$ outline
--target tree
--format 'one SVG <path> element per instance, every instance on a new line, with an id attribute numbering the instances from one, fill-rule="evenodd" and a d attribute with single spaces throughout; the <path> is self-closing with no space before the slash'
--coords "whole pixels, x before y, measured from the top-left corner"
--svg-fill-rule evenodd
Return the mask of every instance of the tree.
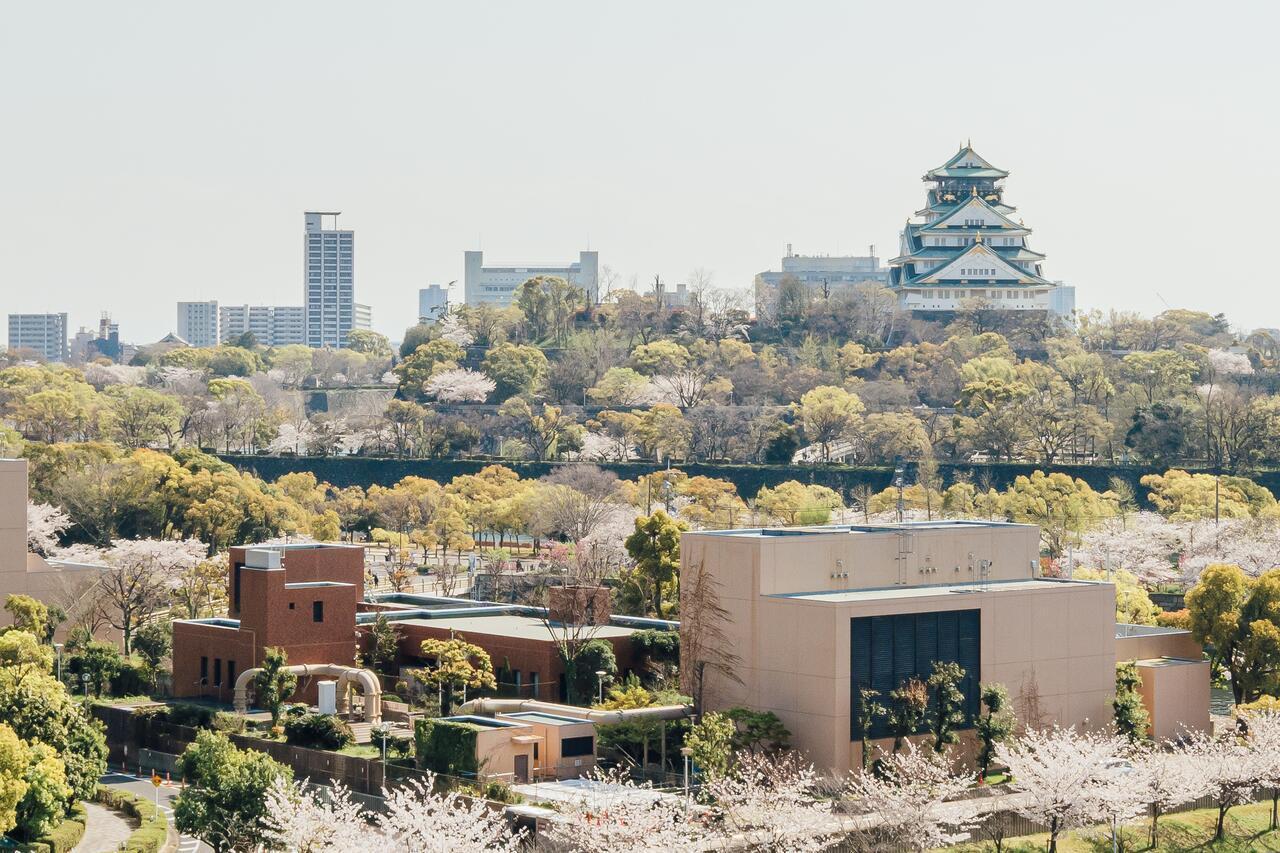
<path id="1" fill-rule="evenodd" d="M 780 753 L 789 749 L 789 741 L 791 734 L 776 714 L 770 711 L 756 711 L 743 707 L 735 707 L 729 709 L 723 714 L 735 723 L 735 733 L 733 739 L 733 748 L 735 752 L 764 753 Z"/>
<path id="2" fill-rule="evenodd" d="M 77 799 L 91 798 L 106 767 L 107 748 L 102 726 L 89 715 L 87 708 L 70 697 L 65 687 L 44 669 L 6 664 L 0 667 L 0 718 L 24 741 L 31 743 L 41 742 L 54 750 L 64 763 L 66 779 Z M 22 632 L 9 632 L 5 637 L 21 636 Z M 0 779 L 4 770 L 0 766 Z"/>
<path id="3" fill-rule="evenodd" d="M 559 848 L 571 853 L 607 853 L 611 851 L 662 851 L 695 849 L 708 840 L 709 830 L 703 822 L 696 819 L 680 798 L 643 796 L 649 789 L 648 785 L 637 785 L 627 774 L 596 769 L 588 782 L 593 793 L 590 797 L 576 798 L 565 803 L 561 810 L 564 819 L 547 823 L 546 833 Z"/>
<path id="4" fill-rule="evenodd" d="M 95 696 L 101 696 L 112 680 L 123 668 L 124 661 L 118 649 L 112 643 L 92 641 L 84 646 L 72 660 L 72 671 L 78 670 L 83 674 L 88 676 L 88 682 Z"/>
<path id="5" fill-rule="evenodd" d="M 736 684 L 743 683 L 735 670 L 742 660 L 734 649 L 725 626 L 731 621 L 731 613 L 719 603 L 720 582 L 698 562 L 688 566 L 688 575 L 682 583 L 680 633 L 681 663 L 680 675 L 681 690 L 693 698 L 695 713 L 701 713 L 707 669 Z"/>
<path id="6" fill-rule="evenodd" d="M 1136 755 L 1134 763 L 1139 770 L 1138 776 L 1145 784 L 1144 798 L 1150 805 L 1152 817 L 1149 839 L 1150 848 L 1156 849 L 1159 843 L 1158 822 L 1162 815 L 1179 806 L 1197 800 L 1208 792 L 1207 781 L 1185 748 L 1165 744 L 1152 748 L 1144 749 Z"/>
<path id="7" fill-rule="evenodd" d="M 1145 708 L 1139 691 L 1143 680 L 1134 661 L 1116 664 L 1116 692 L 1113 701 L 1113 718 L 1117 733 L 1134 745 L 1148 740 L 1149 714 Z"/>
<path id="8" fill-rule="evenodd" d="M 156 685 L 161 666 L 170 653 L 172 646 L 172 623 L 165 621 L 149 622 L 138 630 L 134 638 L 134 650 L 142 659 L 150 674 L 153 687 Z"/>
<path id="9" fill-rule="evenodd" d="M 617 663 L 612 644 L 602 639 L 594 638 L 588 640 L 579 647 L 572 659 L 562 659 L 566 669 L 566 686 L 570 692 L 565 700 L 571 704 L 577 702 L 589 702 L 591 697 L 603 686 L 612 681 L 617 672 Z M 596 672 L 604 672 L 605 676 L 598 676 Z"/>
<path id="10" fill-rule="evenodd" d="M 774 488 L 762 487 L 757 494 L 755 503 L 758 510 L 786 525 L 805 524 L 824 524 L 829 521 L 832 511 L 842 508 L 843 504 L 839 494 L 827 487 L 815 484 L 802 484 L 793 480 L 784 482 Z"/>
<path id="11" fill-rule="evenodd" d="M 999 761 L 1008 766 L 1015 788 L 1025 796 L 1011 802 L 1013 811 L 1049 829 L 1049 853 L 1056 853 L 1059 836 L 1067 830 L 1093 823 L 1101 811 L 1105 792 L 1103 785 L 1109 773 L 1114 773 L 1126 748 L 1125 742 L 1116 736 L 1094 733 L 1079 733 L 1071 728 L 1054 727 L 1050 729 L 1030 729 L 1021 739 L 997 745 L 996 754 Z"/>
<path id="12" fill-rule="evenodd" d="M 954 832 L 969 822 L 973 813 L 971 808 L 951 803 L 945 809 L 942 804 L 967 789 L 968 780 L 952 771 L 944 757 L 930 750 L 919 750 L 908 743 L 906 749 L 883 757 L 877 764 L 876 772 L 858 774 L 851 777 L 847 786 L 848 793 L 866 810 L 878 819 L 862 825 L 856 832 L 862 842 L 863 849 L 876 850 L 904 847 L 918 851 L 946 847 L 964 840 L 968 835 Z"/>
<path id="13" fill-rule="evenodd" d="M 830 849 L 844 832 L 833 826 L 833 811 L 831 803 L 820 796 L 817 773 L 795 753 L 767 755 L 739 754 L 731 771 L 706 785 L 704 791 L 714 803 L 714 814 L 720 818 L 718 833 L 727 849 L 735 849 L 738 844 L 750 850 L 784 853 L 817 853 Z"/>
<path id="14" fill-rule="evenodd" d="M 261 751 L 237 749 L 224 733 L 202 729 L 178 759 L 179 769 L 188 786 L 183 791 L 174 810 L 175 825 L 182 833 L 200 838 L 218 853 L 252 849 L 268 830 L 268 792 L 280 782 L 289 782 L 293 772 Z"/>
<path id="15" fill-rule="evenodd" d="M 19 804 L 28 792 L 27 770 L 30 761 L 28 748 L 10 726 L 0 723 L 0 827 L 5 832 L 9 832 L 17 825 Z"/>
<path id="16" fill-rule="evenodd" d="M 426 383 L 437 373 L 456 369 L 465 356 L 465 351 L 458 345 L 444 339 L 435 339 L 419 346 L 395 368 L 395 372 L 400 381 L 400 388 L 407 397 L 421 397 L 425 391 Z"/>
<path id="17" fill-rule="evenodd" d="M 663 584 L 674 584 L 676 588 L 675 600 L 679 599 L 678 589 L 680 533 L 687 528 L 684 524 L 671 518 L 661 510 L 656 510 L 649 517 L 640 517 L 635 520 L 634 531 L 624 542 L 624 546 L 640 572 L 652 583 L 652 613 L 659 618 L 663 618 Z"/>
<path id="18" fill-rule="evenodd" d="M 444 403 L 469 402 L 483 403 L 496 388 L 495 382 L 482 373 L 465 369 L 453 369 L 436 372 L 424 384 L 424 393 Z"/>
<path id="19" fill-rule="evenodd" d="M 347 335 L 347 348 L 355 352 L 371 356 L 381 360 L 389 360 L 392 356 L 392 352 L 388 338 L 384 335 L 367 329 L 352 329 Z"/>
<path id="20" fill-rule="evenodd" d="M 4 608 L 12 617 L 14 629 L 27 632 L 38 639 L 45 638 L 49 627 L 49 609 L 43 602 L 23 594 L 9 594 L 6 598 Z"/>
<path id="21" fill-rule="evenodd" d="M 414 678 L 426 687 L 445 691 L 444 702 L 441 709 L 442 716 L 452 703 L 452 693 L 455 688 L 469 689 L 496 689 L 497 684 L 490 656 L 483 648 L 467 642 L 461 636 L 446 640 L 429 638 L 421 642 L 421 654 L 435 663 L 429 668 L 414 671 Z"/>
<path id="22" fill-rule="evenodd" d="M 685 747 L 690 750 L 690 756 L 701 778 L 709 783 L 724 777 L 728 773 L 732 754 L 732 747 L 736 729 L 733 721 L 723 714 L 712 711 L 704 714 L 691 726 L 685 737 Z"/>
<path id="23" fill-rule="evenodd" d="M 1280 627 L 1275 620 L 1280 607 L 1280 570 L 1271 570 L 1255 580 L 1247 579 L 1238 566 L 1217 564 L 1208 566 L 1185 597 L 1192 634 L 1196 641 L 1208 645 L 1210 652 L 1210 661 L 1215 670 L 1227 670 L 1237 704 L 1253 701 L 1280 667 Z"/>
<path id="24" fill-rule="evenodd" d="M 903 682 L 900 686 L 889 693 L 889 704 L 887 712 L 887 721 L 890 731 L 894 738 L 893 752 L 898 753 L 908 737 L 917 733 L 926 722 L 929 702 L 928 687 L 926 683 L 914 677 Z"/>
<path id="25" fill-rule="evenodd" d="M 45 744 L 36 742 L 29 745 L 27 752 L 27 765 L 24 780 L 27 786 L 25 793 L 17 806 L 15 815 L 16 835 L 28 841 L 33 841 L 48 834 L 63 820 L 72 791 L 66 780 L 65 765 L 53 749 Z"/>
<path id="26" fill-rule="evenodd" d="M 858 687 L 857 711 L 855 720 L 860 746 L 860 761 L 861 769 L 865 774 L 871 763 L 871 751 L 872 739 L 871 734 L 874 729 L 876 718 L 883 717 L 887 714 L 887 709 L 877 701 L 880 691 L 864 687 Z"/>
<path id="27" fill-rule="evenodd" d="M 388 619 L 385 613 L 379 613 L 369 628 L 369 646 L 365 656 L 368 665 L 375 669 L 381 669 L 394 664 L 398 657 L 398 646 L 401 633 L 399 627 Z"/>
<path id="28" fill-rule="evenodd" d="M 173 608 L 179 617 L 188 619 L 207 618 L 224 611 L 227 593 L 227 561 L 225 555 L 219 555 L 180 569 L 177 573 L 172 590 Z"/>
<path id="29" fill-rule="evenodd" d="M 273 730 L 278 726 L 281 707 L 293 694 L 297 686 L 297 676 L 288 670 L 288 659 L 286 650 L 279 647 L 266 647 L 264 651 L 263 663 L 254 679 L 254 687 L 256 702 L 270 712 Z"/>
<path id="30" fill-rule="evenodd" d="M 836 386 L 819 386 L 805 393 L 800 399 L 798 410 L 806 438 L 821 447 L 824 461 L 830 461 L 830 444 L 851 434 L 865 408 L 858 396 Z"/>
<path id="31" fill-rule="evenodd" d="M 1009 707 L 1009 698 L 1007 690 L 1001 683 L 989 683 L 981 686 L 981 702 L 985 711 L 979 715 L 975 725 L 976 733 L 981 744 L 977 759 L 980 780 L 986 780 L 992 760 L 995 756 L 997 745 L 1004 742 L 1013 732 L 1016 725 L 1016 720 Z"/>
<path id="32" fill-rule="evenodd" d="M 179 574 L 199 564 L 207 554 L 207 547 L 198 540 L 117 540 L 97 558 L 111 569 L 100 573 L 97 589 L 105 620 L 122 632 L 125 655 L 131 654 L 133 633 L 143 624 L 169 605 L 172 585 Z"/>
<path id="33" fill-rule="evenodd" d="M 1037 524 L 1041 527 L 1042 537 L 1046 548 L 1052 556 L 1061 556 L 1070 540 L 1078 543 L 1082 533 L 1102 520 L 1115 514 L 1115 506 L 1106 493 L 1097 493 L 1085 482 L 1062 473 L 1047 473 L 1037 470 L 1029 476 L 1020 475 L 1001 497 L 1000 506 L 1003 513 L 1012 521 Z"/>
<path id="34" fill-rule="evenodd" d="M 1231 735 L 1215 738 L 1205 733 L 1194 733 L 1186 738 L 1184 748 L 1202 777 L 1207 794 L 1214 799 L 1217 810 L 1214 840 L 1222 841 L 1225 835 L 1225 820 L 1231 808 L 1252 802 L 1257 789 L 1263 786 L 1269 770 L 1267 763 L 1259 760 L 1259 754 Z"/>
<path id="35" fill-rule="evenodd" d="M 648 378 L 631 368 L 614 366 L 608 369 L 596 384 L 588 389 L 587 395 L 599 405 L 628 407 L 641 404 L 650 392 L 650 384 Z"/>
<path id="36" fill-rule="evenodd" d="M 933 661 L 933 673 L 929 675 L 928 685 L 933 695 L 933 752 L 942 752 L 947 746 L 960 740 L 960 735 L 955 733 L 965 724 L 964 701 L 964 693 L 959 684 L 964 680 L 964 671 L 956 661 Z"/>
<path id="37" fill-rule="evenodd" d="M 548 362 L 543 352 L 535 347 L 504 342 L 488 350 L 482 362 L 483 372 L 495 382 L 497 399 L 504 400 L 520 394 L 533 393 L 545 378 L 548 370 Z"/>

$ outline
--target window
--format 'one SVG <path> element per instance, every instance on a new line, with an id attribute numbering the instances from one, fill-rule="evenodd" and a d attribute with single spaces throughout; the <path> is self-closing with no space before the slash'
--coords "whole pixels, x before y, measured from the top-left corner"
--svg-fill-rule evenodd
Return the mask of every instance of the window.
<path id="1" fill-rule="evenodd" d="M 296 609 L 295 606 L 295 602 L 289 602 L 288 607 L 288 609 L 292 610 Z"/>
<path id="2" fill-rule="evenodd" d="M 313 601 L 313 622 L 320 623 L 324 621 L 324 614 L 323 601 Z"/>
<path id="3" fill-rule="evenodd" d="M 538 698 L 539 680 L 539 674 L 536 672 L 529 672 L 529 679 L 531 687 L 530 694 L 531 698 Z"/>
<path id="4" fill-rule="evenodd" d="M 213 683 L 215 687 L 220 687 L 222 683 L 222 659 L 218 658 L 214 658 L 214 676 Z"/>
<path id="5" fill-rule="evenodd" d="M 202 656 L 200 666 L 200 680 L 201 684 L 207 683 L 208 673 L 208 668 L 209 660 L 207 656 Z"/>
<path id="6" fill-rule="evenodd" d="M 229 660 L 227 664 L 227 682 L 233 686 L 234 686 L 236 677 L 236 662 L 233 660 Z"/>
<path id="7" fill-rule="evenodd" d="M 976 717 L 978 710 L 980 671 L 980 610 L 968 610 L 853 618 L 851 622 L 851 709 L 853 716 L 850 739 L 859 739 L 859 727 L 856 719 L 859 689 L 868 687 L 878 691 L 884 697 L 910 678 L 927 679 L 935 661 L 958 663 L 965 671 L 965 677 L 959 686 L 965 697 L 965 715 L 970 722 Z M 872 728 L 872 737 L 888 736 L 888 727 L 882 717 Z"/>
<path id="8" fill-rule="evenodd" d="M 561 743 L 561 753 L 562 757 L 574 757 L 590 755 L 594 754 L 594 736 L 581 736 L 583 737 L 564 738 Z"/>
<path id="9" fill-rule="evenodd" d="M 533 758 L 536 762 L 539 758 L 539 745 L 536 741 L 533 745 Z"/>

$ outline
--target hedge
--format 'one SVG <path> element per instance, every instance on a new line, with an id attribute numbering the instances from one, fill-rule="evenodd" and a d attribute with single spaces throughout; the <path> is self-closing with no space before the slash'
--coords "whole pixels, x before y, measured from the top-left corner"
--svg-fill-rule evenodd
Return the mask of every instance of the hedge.
<path id="1" fill-rule="evenodd" d="M 338 750 L 354 742 L 354 735 L 349 725 L 335 715 L 307 713 L 303 715 L 290 715 L 284 724 L 287 743 L 298 746 L 331 750 Z"/>
<path id="2" fill-rule="evenodd" d="M 476 754 L 477 728 L 471 724 L 423 717 L 415 722 L 415 744 L 418 767 L 443 774 L 458 776 L 475 774 L 478 769 Z"/>
<path id="3" fill-rule="evenodd" d="M 47 835 L 33 841 L 21 844 L 18 848 L 33 853 L 70 853 L 82 840 L 86 830 L 87 815 L 83 804 L 78 802 L 72 806 L 64 820 Z"/>
<path id="4" fill-rule="evenodd" d="M 95 801 L 113 810 L 122 811 L 139 821 L 140 825 L 130 836 L 122 849 L 126 853 L 158 853 L 166 844 L 168 833 L 168 819 L 162 812 L 157 816 L 155 805 L 149 800 L 130 793 L 99 786 L 95 794 Z"/>

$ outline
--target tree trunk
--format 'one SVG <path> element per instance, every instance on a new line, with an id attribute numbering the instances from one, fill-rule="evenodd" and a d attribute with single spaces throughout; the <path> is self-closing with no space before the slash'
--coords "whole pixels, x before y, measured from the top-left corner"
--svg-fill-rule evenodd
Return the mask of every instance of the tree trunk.
<path id="1" fill-rule="evenodd" d="M 1220 804 L 1218 808 L 1218 814 L 1214 839 L 1221 841 L 1224 837 L 1224 829 L 1225 815 L 1229 806 L 1224 806 Z"/>

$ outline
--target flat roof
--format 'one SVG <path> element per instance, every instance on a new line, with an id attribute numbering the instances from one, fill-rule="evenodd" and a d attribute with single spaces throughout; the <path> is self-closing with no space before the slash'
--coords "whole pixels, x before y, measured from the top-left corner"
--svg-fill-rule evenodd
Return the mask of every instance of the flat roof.
<path id="1" fill-rule="evenodd" d="M 440 718 L 443 722 L 465 723 L 484 728 L 518 728 L 525 727 L 525 724 L 492 718 L 473 715 L 457 715 Z"/>
<path id="2" fill-rule="evenodd" d="M 1135 661 L 1135 665 L 1143 667 L 1164 667 L 1175 666 L 1198 665 L 1207 663 L 1205 659 L 1196 660 L 1180 658 L 1162 657 Z"/>
<path id="3" fill-rule="evenodd" d="M 555 726 L 578 725 L 584 724 L 592 725 L 591 720 L 556 715 L 543 712 L 530 711 L 500 714 L 503 718 L 534 722 Z"/>
<path id="4" fill-rule="evenodd" d="M 484 616 L 462 616 L 441 618 L 396 620 L 397 624 L 452 630 L 466 634 L 483 634 L 541 641 L 550 641 L 554 639 L 540 618 L 511 614 Z M 628 637 L 635 633 L 635 629 L 604 625 L 595 629 L 594 636 L 598 638 L 613 638 Z"/>
<path id="5" fill-rule="evenodd" d="M 964 582 L 930 585 L 880 587 L 876 588 L 773 594 L 767 597 L 786 598 L 833 603 L 842 603 L 926 597 L 953 594 L 957 595 L 990 593 L 1007 593 L 1048 588 L 1094 585 L 1101 582 L 1078 580 L 1046 579 L 1024 579 L 981 582 Z"/>
<path id="6" fill-rule="evenodd" d="M 353 584 L 344 582 L 326 581 L 312 581 L 308 582 L 296 582 L 283 584 L 285 589 L 298 589 L 328 587 L 353 587 Z"/>
<path id="7" fill-rule="evenodd" d="M 789 537 L 843 534 L 880 534 L 929 530 L 989 529 L 1034 527 L 1034 525 L 992 520 L 948 519 L 879 524 L 837 524 L 789 527 L 748 528 L 695 531 L 699 535 L 706 535 L 745 538 Z"/>

